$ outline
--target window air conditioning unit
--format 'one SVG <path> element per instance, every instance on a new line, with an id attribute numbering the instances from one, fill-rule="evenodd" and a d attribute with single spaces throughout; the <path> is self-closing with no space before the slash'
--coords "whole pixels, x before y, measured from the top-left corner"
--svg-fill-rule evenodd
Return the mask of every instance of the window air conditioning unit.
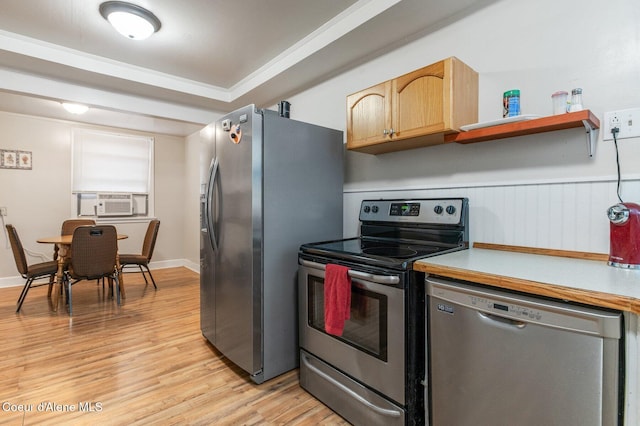
<path id="1" fill-rule="evenodd" d="M 132 194 L 115 194 L 111 193 L 107 194 L 103 193 L 97 193 L 97 216 L 133 216 L 133 198 Z"/>

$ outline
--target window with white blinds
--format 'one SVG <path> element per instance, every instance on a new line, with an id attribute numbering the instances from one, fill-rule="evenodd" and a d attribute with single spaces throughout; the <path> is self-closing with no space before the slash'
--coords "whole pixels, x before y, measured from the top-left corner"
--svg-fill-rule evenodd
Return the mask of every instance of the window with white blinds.
<path id="1" fill-rule="evenodd" d="M 83 130 L 75 130 L 73 134 L 72 161 L 72 192 L 76 193 L 97 192 L 121 192 L 143 194 L 150 194 L 152 186 L 151 180 L 153 163 L 153 137 L 147 137 Z"/>

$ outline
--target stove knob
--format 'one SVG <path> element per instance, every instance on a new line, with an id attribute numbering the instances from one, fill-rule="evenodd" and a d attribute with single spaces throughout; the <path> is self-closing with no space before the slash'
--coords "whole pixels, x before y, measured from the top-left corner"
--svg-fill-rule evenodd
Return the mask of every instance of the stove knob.
<path id="1" fill-rule="evenodd" d="M 367 205 L 363 207 L 365 208 L 363 209 L 365 213 L 369 213 L 370 211 L 370 207 Z"/>
<path id="2" fill-rule="evenodd" d="M 434 207 L 434 212 L 439 215 L 443 213 L 443 207 L 439 205 L 438 205 Z"/>
<path id="3" fill-rule="evenodd" d="M 375 213 L 377 213 L 379 210 L 378 206 L 374 205 L 372 208 L 372 212 Z"/>
<path id="4" fill-rule="evenodd" d="M 448 214 L 453 215 L 456 211 L 456 210 L 455 206 L 451 205 L 449 205 L 448 207 L 447 205 L 446 211 Z"/>

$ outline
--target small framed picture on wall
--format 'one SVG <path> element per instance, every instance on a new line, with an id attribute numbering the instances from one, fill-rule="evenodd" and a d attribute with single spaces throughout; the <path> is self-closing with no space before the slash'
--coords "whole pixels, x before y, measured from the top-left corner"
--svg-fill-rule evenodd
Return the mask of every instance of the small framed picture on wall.
<path id="1" fill-rule="evenodd" d="M 32 153 L 27 151 L 18 151 L 17 154 L 17 167 L 21 169 L 32 169 Z"/>
<path id="2" fill-rule="evenodd" d="M 17 169 L 32 170 L 32 151 L 8 150 L 0 149 L 0 168 L 9 169 Z"/>
<path id="3" fill-rule="evenodd" d="M 0 159 L 1 163 L 2 168 L 16 168 L 17 166 L 17 153 L 16 151 L 8 150 L 0 150 L 1 154 L 2 154 Z"/>

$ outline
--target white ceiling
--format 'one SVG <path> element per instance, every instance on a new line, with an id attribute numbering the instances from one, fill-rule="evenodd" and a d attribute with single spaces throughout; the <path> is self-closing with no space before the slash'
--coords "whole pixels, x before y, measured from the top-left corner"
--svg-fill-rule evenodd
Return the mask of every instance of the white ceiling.
<path id="1" fill-rule="evenodd" d="M 144 41 L 129 40 L 114 31 L 98 12 L 100 0 L 1 0 L 0 5 L 0 110 L 183 136 L 193 133 L 218 115 L 249 103 L 268 107 L 289 96 L 461 17 L 496 0 L 135 0 L 131 1 L 153 12 L 162 22 L 162 29 Z M 61 100 L 87 103 L 92 107 L 84 116 L 72 116 L 60 107 Z"/>

